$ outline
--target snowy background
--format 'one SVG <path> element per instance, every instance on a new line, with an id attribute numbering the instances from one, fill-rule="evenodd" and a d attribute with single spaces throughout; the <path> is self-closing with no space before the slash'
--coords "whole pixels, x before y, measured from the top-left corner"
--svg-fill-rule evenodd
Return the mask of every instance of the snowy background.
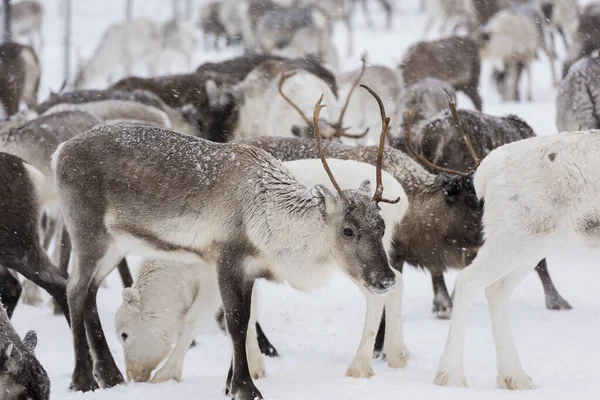
<path id="1" fill-rule="evenodd" d="M 268 336 L 281 354 L 281 358 L 266 360 L 267 378 L 256 382 L 266 399 L 381 399 L 385 398 L 428 399 L 578 399 L 600 399 L 600 293 L 593 282 L 600 282 L 597 254 L 561 254 L 548 257 L 549 269 L 559 291 L 575 309 L 571 311 L 552 312 L 545 309 L 541 283 L 534 272 L 517 290 L 512 298 L 511 314 L 514 334 L 523 364 L 539 388 L 528 392 L 501 391 L 495 387 L 495 352 L 487 309 L 483 295 L 475 304 L 470 319 L 465 356 L 465 367 L 470 389 L 437 388 L 432 382 L 447 334 L 448 321 L 436 320 L 431 313 L 432 290 L 429 275 L 406 265 L 404 307 L 406 342 L 410 352 L 409 364 L 404 370 L 391 370 L 384 361 L 374 360 L 375 378 L 357 380 L 343 376 L 358 345 L 362 329 L 365 307 L 362 297 L 354 285 L 342 277 L 336 277 L 330 288 L 313 294 L 302 294 L 290 288 L 261 282 L 259 298 L 260 320 Z M 64 317 L 53 316 L 48 301 L 41 309 L 19 304 L 13 317 L 14 325 L 21 335 L 34 328 L 39 336 L 37 354 L 52 379 L 52 399 L 224 399 L 223 390 L 231 353 L 229 339 L 212 323 L 197 339 L 199 345 L 188 353 L 181 383 L 135 384 L 83 394 L 68 392 L 73 363 L 72 340 Z M 396 0 L 397 8 L 392 32 L 384 30 L 384 17 L 378 3 L 369 2 L 376 27 L 368 28 L 360 10 L 355 17 L 355 56 L 345 56 L 346 32 L 341 25 L 335 31 L 335 40 L 340 50 L 340 68 L 346 70 L 360 67 L 360 53 L 367 52 L 369 63 L 394 67 L 410 44 L 422 39 L 426 16 L 418 13 L 418 0 Z M 534 64 L 534 103 L 502 104 L 490 81 L 490 65 L 484 64 L 481 77 L 481 88 L 485 112 L 494 115 L 515 114 L 527 121 L 539 135 L 556 134 L 554 104 L 556 89 L 552 87 L 547 58 L 541 56 Z M 125 18 L 125 0 L 74 0 L 73 5 L 73 43 L 84 59 L 91 55 L 107 26 Z M 57 91 L 62 82 L 62 16 L 58 0 L 42 0 L 45 12 L 42 90 L 40 100 L 44 99 L 51 88 Z M 114 330 L 114 313 L 121 299 L 121 284 L 116 274 L 109 278 L 108 288 L 101 290 L 98 302 L 105 331 L 115 358 L 124 372 L 122 350 Z M 134 15 L 164 21 L 172 15 L 171 0 L 136 0 Z M 200 40 L 195 58 L 198 63 L 229 58 L 240 53 L 239 49 L 205 51 Z M 459 107 L 472 108 L 468 99 L 459 93 Z M 440 32 L 436 26 L 429 37 L 433 39 Z M 447 276 L 451 285 L 456 273 Z M 559 39 L 559 53 L 565 54 Z"/>

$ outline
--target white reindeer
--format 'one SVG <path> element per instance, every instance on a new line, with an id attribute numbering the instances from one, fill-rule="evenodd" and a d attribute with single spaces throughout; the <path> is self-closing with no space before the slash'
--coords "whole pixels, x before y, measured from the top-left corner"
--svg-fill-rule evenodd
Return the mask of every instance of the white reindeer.
<path id="1" fill-rule="evenodd" d="M 463 368 L 463 353 L 467 320 L 474 301 L 484 288 L 489 308 L 496 347 L 498 372 L 497 385 L 503 389 L 524 390 L 533 388 L 533 382 L 521 365 L 511 331 L 509 320 L 509 300 L 514 290 L 542 258 L 557 251 L 571 251 L 575 249 L 598 249 L 600 244 L 600 181 L 597 174 L 600 157 L 600 131 L 596 130 L 530 138 L 508 144 L 494 150 L 483 160 L 476 172 L 474 184 L 478 197 L 484 201 L 483 222 L 485 241 L 471 265 L 461 271 L 456 281 L 454 305 L 448 338 L 435 380 L 437 385 L 465 387 L 467 384 Z"/>
<path id="2" fill-rule="evenodd" d="M 213 315 L 220 300 L 218 292 L 215 266 L 204 263 L 185 264 L 168 261 L 153 261 L 145 263 L 133 288 L 123 289 L 123 302 L 116 315 L 116 329 L 124 347 L 127 377 L 135 381 L 148 381 L 151 373 L 169 354 L 172 344 L 176 342 L 175 348 L 165 364 L 156 374 L 152 381 L 161 382 L 170 379 L 180 380 L 186 352 L 203 323 Z M 384 297 L 373 295 L 363 288 L 359 288 L 367 300 L 367 311 L 363 333 L 358 350 L 346 375 L 357 378 L 369 378 L 374 375 L 371 365 L 374 344 L 384 305 L 386 310 L 386 326 L 384 350 L 390 367 L 401 368 L 406 365 L 407 351 L 404 341 L 401 310 L 402 304 L 402 274 L 396 272 L 398 283 L 395 289 Z M 327 162 L 342 189 L 356 187 L 377 172 L 374 166 L 358 162 L 331 159 Z M 335 190 L 319 159 L 284 162 L 285 167 L 306 186 L 321 184 Z M 386 225 L 384 243 L 387 252 L 391 252 L 393 233 L 398 227 L 408 207 L 408 201 L 395 204 L 381 204 L 381 215 Z M 257 342 L 255 325 L 256 313 L 252 312 L 246 344 L 251 376 L 256 379 L 264 377 L 264 362 Z M 397 197 L 405 198 L 403 188 L 394 177 L 382 170 L 383 183 L 387 193 L 392 193 Z"/>
<path id="3" fill-rule="evenodd" d="M 122 69 L 121 75 L 130 76 L 135 65 L 144 65 L 152 76 L 154 69 L 154 64 L 156 52 L 161 49 L 161 29 L 159 25 L 149 19 L 137 19 L 112 25 L 108 28 L 93 55 L 85 65 L 80 65 L 74 84 L 75 88 L 80 89 L 89 88 L 95 85 L 104 85 L 115 82 L 119 75 L 118 68 Z"/>

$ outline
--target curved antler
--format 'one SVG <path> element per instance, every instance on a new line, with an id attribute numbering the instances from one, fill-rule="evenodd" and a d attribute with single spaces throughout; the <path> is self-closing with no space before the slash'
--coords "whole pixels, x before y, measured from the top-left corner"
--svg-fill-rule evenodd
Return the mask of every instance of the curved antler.
<path id="1" fill-rule="evenodd" d="M 279 83 L 278 88 L 279 93 L 288 104 L 297 111 L 308 126 L 311 126 L 311 121 L 293 101 L 284 94 L 282 89 L 285 81 L 296 74 L 296 72 L 289 73 L 282 73 Z"/>
<path id="2" fill-rule="evenodd" d="M 411 129 L 414 117 L 416 113 L 417 109 L 416 108 L 411 111 L 409 115 L 409 119 L 404 121 L 404 133 L 406 141 L 406 146 L 410 152 L 414 157 L 416 159 L 433 170 L 453 175 L 457 175 L 465 177 L 469 177 L 471 175 L 455 170 L 441 167 L 430 161 L 416 151 L 413 146 L 411 136 Z"/>
<path id="3" fill-rule="evenodd" d="M 345 102 L 341 110 L 338 120 L 334 125 L 336 132 L 336 136 L 341 136 L 351 138 L 363 138 L 369 131 L 368 127 L 364 133 L 360 134 L 348 134 L 347 130 L 351 128 L 342 128 L 343 120 L 349 104 L 352 95 L 357 86 L 359 85 L 360 81 L 364 75 L 366 68 L 366 55 L 362 55 L 361 59 L 362 65 L 361 71 L 358 76 L 353 83 L 349 92 L 345 100 Z"/>
<path id="4" fill-rule="evenodd" d="M 383 202 L 393 204 L 399 203 L 400 197 L 394 200 L 390 200 L 382 198 L 383 191 L 382 172 L 383 156 L 388 128 L 390 123 L 390 118 L 386 116 L 384 104 L 378 94 L 369 87 L 365 85 L 359 85 L 369 92 L 374 97 L 378 104 L 380 110 L 382 123 L 382 127 L 377 155 L 376 168 L 376 188 L 373 199 L 376 203 Z"/>
<path id="5" fill-rule="evenodd" d="M 475 163 L 475 167 L 471 169 L 470 173 L 477 169 L 481 161 L 478 157 L 471 140 L 470 136 L 470 132 L 466 133 L 462 128 L 454 100 L 448 91 L 445 88 L 444 91 L 449 103 L 449 107 L 453 118 L 456 129 L 460 133 L 464 140 L 469 152 Z M 468 125 L 467 130 L 469 131 Z"/>
<path id="6" fill-rule="evenodd" d="M 319 115 L 322 108 L 326 107 L 326 105 L 321 105 L 324 95 L 322 94 L 319 99 L 314 108 L 313 117 L 314 134 L 316 142 L 318 154 L 323 166 L 333 185 L 340 196 L 349 206 L 352 204 L 345 195 L 335 179 L 332 172 L 329 167 L 323 152 L 321 141 L 321 136 L 319 128 Z"/>

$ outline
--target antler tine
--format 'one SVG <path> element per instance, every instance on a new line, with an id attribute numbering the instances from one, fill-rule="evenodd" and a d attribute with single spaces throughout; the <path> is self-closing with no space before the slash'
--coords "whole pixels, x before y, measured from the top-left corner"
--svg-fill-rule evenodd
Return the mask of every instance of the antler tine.
<path id="1" fill-rule="evenodd" d="M 319 99 L 314 108 L 313 117 L 314 134 L 317 146 L 318 155 L 321 160 L 322 164 L 334 187 L 346 204 L 351 205 L 351 203 L 345 195 L 335 179 L 331 170 L 329 167 L 324 154 L 321 142 L 321 136 L 319 126 L 319 115 L 322 108 L 326 107 L 326 105 L 321 105 L 322 100 L 324 95 L 322 94 Z"/>
<path id="2" fill-rule="evenodd" d="M 340 133 L 337 133 L 341 136 L 345 136 L 347 134 L 342 134 L 342 125 L 345 113 L 349 104 L 352 95 L 356 87 L 357 87 L 365 72 L 366 66 L 366 55 L 362 55 L 361 59 L 362 67 L 358 77 L 354 82 L 347 96 L 339 117 L 336 127 L 338 128 Z"/>
<path id="3" fill-rule="evenodd" d="M 370 129 L 371 128 L 367 128 L 363 133 L 357 134 L 349 134 L 345 132 L 351 128 L 344 128 L 340 130 L 339 136 L 347 137 L 349 138 L 358 139 L 362 138 L 366 136 Z"/>
<path id="4" fill-rule="evenodd" d="M 468 134 L 463 130 L 458 114 L 454 100 L 448 91 L 445 88 L 444 91 L 448 100 L 450 110 L 457 130 L 464 140 L 469 152 L 475 163 L 473 170 L 476 170 L 481 162 L 475 150 L 471 140 L 470 133 L 468 126 L 467 127 Z"/>
<path id="5" fill-rule="evenodd" d="M 295 75 L 297 72 L 293 72 L 289 73 L 282 73 L 279 83 L 278 88 L 279 93 L 288 104 L 297 111 L 308 126 L 311 126 L 311 121 L 302 111 L 288 96 L 284 94 L 282 89 L 284 84 L 287 79 Z"/>
<path id="6" fill-rule="evenodd" d="M 382 123 L 382 127 L 377 155 L 376 168 L 376 189 L 373 198 L 376 203 L 383 202 L 393 204 L 399 203 L 400 197 L 394 200 L 390 200 L 382 198 L 383 190 L 382 173 L 383 159 L 383 155 L 385 147 L 386 137 L 390 121 L 390 117 L 387 117 L 383 102 L 378 94 L 368 86 L 364 85 L 359 85 L 369 92 L 374 97 L 378 104 L 380 110 Z"/>
<path id="7" fill-rule="evenodd" d="M 413 146 L 411 138 L 411 129 L 414 117 L 416 113 L 417 109 L 416 108 L 411 111 L 409 115 L 409 119 L 404 121 L 404 131 L 406 142 L 406 146 L 412 155 L 419 161 L 433 170 L 453 175 L 457 175 L 465 177 L 469 177 L 469 175 L 459 171 L 441 167 L 431 162 L 421 155 L 417 153 Z"/>

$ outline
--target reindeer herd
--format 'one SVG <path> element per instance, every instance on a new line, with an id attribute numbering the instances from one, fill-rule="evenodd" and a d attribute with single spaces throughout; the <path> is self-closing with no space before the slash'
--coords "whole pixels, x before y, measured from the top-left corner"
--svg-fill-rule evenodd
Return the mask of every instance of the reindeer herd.
<path id="1" fill-rule="evenodd" d="M 109 26 L 91 59 L 81 63 L 75 80 L 38 103 L 41 66 L 43 8 L 34 0 L 13 4 L 15 38 L 20 41 L 0 44 L 0 98 L 5 118 L 0 127 L 0 336 L 0 399 L 49 399 L 50 379 L 35 355 L 37 336 L 32 330 L 21 341 L 9 321 L 22 294 L 24 302 L 33 302 L 38 286 L 48 293 L 71 327 L 75 357 L 71 389 L 84 392 L 134 382 L 181 380 L 185 355 L 202 327 L 216 320 L 234 345 L 224 393 L 237 400 L 263 399 L 253 381 L 265 377 L 264 356 L 280 356 L 259 322 L 255 281 L 262 278 L 308 292 L 329 285 L 336 269 L 357 285 L 367 304 L 362 337 L 345 375 L 356 378 L 373 377 L 372 358 L 383 356 L 391 368 L 405 368 L 409 351 L 404 341 L 402 304 L 404 263 L 429 271 L 434 289 L 433 312 L 439 319 L 451 319 L 448 339 L 434 379 L 436 385 L 466 387 L 463 354 L 468 316 L 475 298 L 484 290 L 489 307 L 498 359 L 498 387 L 516 390 L 531 389 L 534 384 L 521 365 L 510 329 L 508 305 L 512 292 L 533 268 L 540 276 L 548 310 L 571 309 L 553 284 L 545 257 L 556 250 L 600 248 L 600 138 L 600 30 L 600 2 L 581 5 L 574 0 L 425 0 L 422 5 L 428 16 L 425 36 L 440 18 L 445 38 L 413 43 L 395 68 L 369 64 L 363 55 L 361 68 L 342 72 L 332 37 L 333 24 L 340 21 L 349 33 L 346 53 L 354 52 L 353 27 L 359 0 L 223 0 L 201 6 L 198 13 L 205 46 L 232 46 L 245 54 L 220 62 L 205 62 L 193 70 L 197 25 L 187 20 L 171 20 L 163 25 L 141 18 Z M 527 99 L 531 101 L 531 63 L 538 53 L 545 53 L 558 94 L 556 101 L 558 135 L 539 137 L 519 116 L 488 116 L 479 90 L 482 60 L 493 63 L 492 79 L 503 101 L 518 101 L 521 73 L 528 72 Z M 114 323 L 125 357 L 125 378 L 115 363 L 98 314 L 97 296 L 105 279 L 117 267 L 125 287 Z M 180 56 L 189 70 L 164 76 L 161 62 Z M 567 51 L 560 83 L 554 69 L 557 57 L 556 34 Z M 138 275 L 132 278 L 126 255 L 145 257 Z M 452 297 L 444 280 L 445 270 L 460 269 Z M 457 109 L 457 91 L 466 94 L 475 109 Z M 380 0 L 391 28 L 394 3 Z M 130 75 L 140 62 L 146 68 L 147 76 Z M 369 27 L 368 3 L 361 3 Z"/>

